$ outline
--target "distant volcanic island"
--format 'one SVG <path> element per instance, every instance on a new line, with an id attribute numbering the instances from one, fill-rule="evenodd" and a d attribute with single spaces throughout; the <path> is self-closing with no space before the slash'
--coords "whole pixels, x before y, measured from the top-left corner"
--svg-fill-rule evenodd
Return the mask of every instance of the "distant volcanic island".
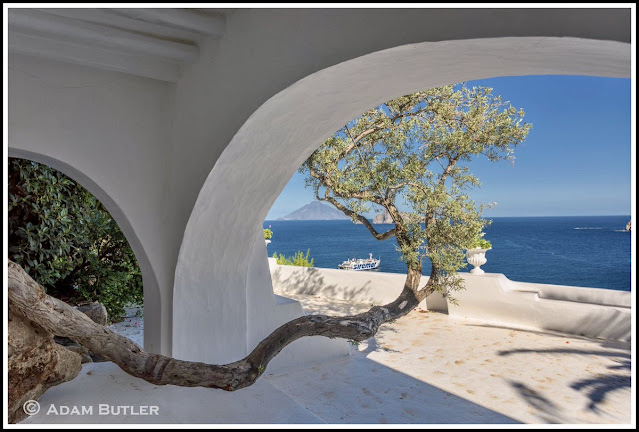
<path id="1" fill-rule="evenodd" d="M 314 201 L 287 215 L 277 219 L 279 221 L 292 221 L 315 220 L 350 220 L 351 218 L 346 216 L 340 211 L 331 206 L 318 201 Z M 387 211 L 377 215 L 372 219 L 371 223 L 376 224 L 390 224 L 394 223 L 392 218 Z M 414 217 L 408 213 L 401 212 L 402 216 L 406 218 Z M 356 221 L 357 225 L 362 223 L 360 221 Z"/>
<path id="2" fill-rule="evenodd" d="M 340 211 L 328 205 L 322 203 L 318 201 L 314 201 L 287 215 L 277 219 L 279 221 L 308 220 L 350 220 L 350 218 L 345 215 Z"/>

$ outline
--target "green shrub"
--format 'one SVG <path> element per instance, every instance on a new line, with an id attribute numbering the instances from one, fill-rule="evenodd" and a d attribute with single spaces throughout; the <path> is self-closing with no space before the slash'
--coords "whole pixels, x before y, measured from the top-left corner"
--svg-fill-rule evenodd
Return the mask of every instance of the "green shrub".
<path id="1" fill-rule="evenodd" d="M 473 244 L 473 248 L 490 249 L 492 248 L 491 242 L 483 238 L 483 237 L 485 233 L 482 232 L 475 240 Z"/>
<path id="2" fill-rule="evenodd" d="M 277 264 L 282 265 L 288 265 L 306 267 L 314 267 L 314 259 L 311 258 L 309 262 L 310 248 L 305 255 L 300 251 L 296 252 L 293 256 L 288 258 L 281 254 L 279 255 L 275 252 L 272 257 L 277 260 Z"/>
<path id="3" fill-rule="evenodd" d="M 9 195 L 8 200 L 9 258 L 18 264 L 51 295 L 67 302 L 98 301 L 105 305 L 110 319 L 118 320 L 128 303 L 143 304 L 142 276 L 135 257 L 124 235 L 106 209 L 90 192 L 62 173 L 48 166 L 26 160 L 10 158 L 9 163 Z"/>
<path id="4" fill-rule="evenodd" d="M 272 238 L 273 232 L 269 229 L 263 229 L 264 237 L 265 240 L 268 240 Z"/>

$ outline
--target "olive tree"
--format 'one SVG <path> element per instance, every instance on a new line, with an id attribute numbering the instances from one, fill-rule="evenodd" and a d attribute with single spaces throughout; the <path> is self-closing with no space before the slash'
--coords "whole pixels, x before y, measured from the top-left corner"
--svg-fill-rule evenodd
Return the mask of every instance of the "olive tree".
<path id="1" fill-rule="evenodd" d="M 513 150 L 526 136 L 531 126 L 522 122 L 524 111 L 518 111 L 485 88 L 468 88 L 462 85 L 441 87 L 397 98 L 365 113 L 345 126 L 316 150 L 302 166 L 301 171 L 308 174 L 308 184 L 314 188 L 318 199 L 329 202 L 354 220 L 361 222 L 378 241 L 396 237 L 401 255 L 407 264 L 407 275 L 403 290 L 395 301 L 352 316 L 306 315 L 285 323 L 260 342 L 246 357 L 226 365 L 214 365 L 180 360 L 146 352 L 128 339 L 90 321 L 61 301 L 43 294 L 42 289 L 16 263 L 9 262 L 9 295 L 11 307 L 48 332 L 72 338 L 87 347 L 90 351 L 114 362 L 128 373 L 156 384 L 209 387 L 234 390 L 251 385 L 264 371 L 269 362 L 287 345 L 305 336 L 322 336 L 363 341 L 375 335 L 381 325 L 406 315 L 430 293 L 438 290 L 446 294 L 461 286 L 454 273 L 462 264 L 462 251 L 472 243 L 485 224 L 480 216 L 481 211 L 467 195 L 468 190 L 480 183 L 469 171 L 468 162 L 479 155 L 494 161 L 511 159 Z M 362 215 L 372 206 L 387 210 L 393 218 L 395 228 L 381 233 Z M 431 260 L 432 268 L 428 282 L 420 288 L 423 259 Z M 403 199 L 412 210 L 408 216 L 397 209 Z"/>
<path id="2" fill-rule="evenodd" d="M 440 87 L 403 96 L 376 107 L 347 124 L 312 154 L 299 170 L 306 175 L 307 186 L 313 187 L 317 199 L 331 204 L 357 222 L 362 223 L 377 240 L 385 240 L 395 236 L 400 255 L 407 265 L 407 279 L 394 315 L 402 315 L 436 290 L 445 296 L 462 287 L 462 279 L 455 273 L 464 265 L 464 250 L 470 247 L 488 222 L 480 217 L 484 206 L 475 203 L 468 195 L 470 189 L 480 184 L 467 165 L 476 157 L 486 157 L 491 161 L 514 160 L 513 149 L 525 139 L 532 125 L 523 123 L 524 113 L 493 94 L 490 88 L 460 86 Z M 393 218 L 394 228 L 379 233 L 363 214 L 374 209 L 384 209 Z M 430 261 L 431 271 L 427 284 L 419 287 L 425 258 Z M 409 209 L 408 214 L 397 209 L 403 204 Z"/>

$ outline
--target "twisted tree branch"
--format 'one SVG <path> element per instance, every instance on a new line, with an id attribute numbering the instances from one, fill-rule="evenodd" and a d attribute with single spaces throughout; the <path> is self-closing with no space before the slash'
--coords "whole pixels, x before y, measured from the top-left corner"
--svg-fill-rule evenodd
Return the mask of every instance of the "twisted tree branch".
<path id="1" fill-rule="evenodd" d="M 113 362 L 129 374 L 157 385 L 171 384 L 180 386 L 217 388 L 232 391 L 252 385 L 261 375 L 270 361 L 285 347 L 294 341 L 306 336 L 321 336 L 362 341 L 374 336 L 382 324 L 405 315 L 418 305 L 424 297 L 415 294 L 421 275 L 409 270 L 403 291 L 395 301 L 386 305 L 373 307 L 368 311 L 357 315 L 340 317 L 321 315 L 302 316 L 282 325 L 261 341 L 253 351 L 243 359 L 224 365 L 216 365 L 180 360 L 157 354 L 148 353 L 129 339 L 113 332 L 108 327 L 97 324 L 85 315 L 59 300 L 45 294 L 44 289 L 39 285 L 17 264 L 8 260 L 8 288 L 10 309 L 43 328 L 48 333 L 70 338 L 78 342 L 95 354 Z"/>
<path id="2" fill-rule="evenodd" d="M 316 198 L 321 201 L 325 201 L 329 202 L 338 209 L 348 216 L 353 217 L 360 221 L 369 231 L 376 239 L 381 241 L 386 240 L 392 237 L 396 234 L 396 230 L 397 229 L 393 228 L 383 233 L 379 233 L 365 217 L 349 209 L 334 198 L 328 195 L 328 189 L 323 199 L 319 194 L 316 194 Z"/>

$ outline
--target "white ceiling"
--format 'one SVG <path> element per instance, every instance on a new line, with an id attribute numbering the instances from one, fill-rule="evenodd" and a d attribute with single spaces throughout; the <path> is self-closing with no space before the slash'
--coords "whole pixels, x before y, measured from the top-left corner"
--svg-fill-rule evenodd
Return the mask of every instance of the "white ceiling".
<path id="1" fill-rule="evenodd" d="M 34 56 L 42 57 L 173 82 L 178 79 L 182 64 L 193 62 L 199 58 L 199 46 L 205 38 L 220 39 L 224 33 L 226 17 L 233 10 L 227 9 L 129 8 L 8 8 L 9 51 Z"/>

